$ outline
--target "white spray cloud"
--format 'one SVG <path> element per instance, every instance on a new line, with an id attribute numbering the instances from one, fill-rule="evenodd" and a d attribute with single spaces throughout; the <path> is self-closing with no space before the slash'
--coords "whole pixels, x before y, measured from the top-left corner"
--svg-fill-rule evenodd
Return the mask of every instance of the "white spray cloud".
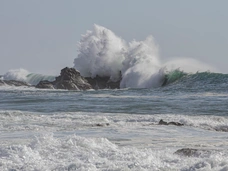
<path id="1" fill-rule="evenodd" d="M 3 79 L 6 80 L 13 80 L 26 81 L 27 77 L 27 75 L 30 73 L 26 70 L 21 68 L 19 69 L 9 70 L 8 72 L 3 75 Z"/>
<path id="2" fill-rule="evenodd" d="M 81 41 L 78 46 L 78 53 L 79 51 L 78 57 L 74 61 L 74 67 L 79 70 L 83 77 L 96 77 L 97 75 L 102 77 L 107 75 L 112 80 L 116 80 L 119 78 L 119 74 L 122 68 L 122 62 L 124 59 L 123 55 L 126 49 L 125 42 L 120 38 L 115 35 L 112 31 L 105 28 L 101 26 L 94 25 L 93 31 L 87 31 L 86 35 L 82 35 Z"/>
<path id="3" fill-rule="evenodd" d="M 129 46 L 128 51 L 126 54 L 124 62 L 123 60 L 122 78 L 121 85 L 120 83 L 121 88 L 129 87 L 136 88 L 147 88 L 160 86 L 162 83 L 162 77 L 156 76 L 159 75 L 163 75 L 161 70 L 160 69 L 160 64 L 158 52 L 159 50 L 157 45 L 155 44 L 152 36 L 148 36 L 145 41 L 141 41 L 139 42 L 135 41 L 135 40 L 129 43 Z"/>
<path id="4" fill-rule="evenodd" d="M 195 59 L 189 58 L 174 58 L 176 59 L 172 59 L 167 62 L 166 62 L 162 65 L 165 66 L 168 71 L 174 70 L 178 68 L 179 69 L 188 73 L 192 73 L 208 71 L 213 72 L 217 72 L 219 71 L 215 68 L 209 65 Z"/>
<path id="5" fill-rule="evenodd" d="M 85 35 L 83 35 L 78 45 L 78 57 L 74 61 L 74 67 L 79 70 L 82 76 L 95 78 L 97 75 L 102 77 L 107 76 L 113 81 L 121 79 L 120 87 L 123 88 L 129 87 L 134 88 L 146 88 L 157 87 L 161 86 L 163 82 L 165 77 L 165 73 L 173 70 L 178 69 L 182 70 L 186 72 L 209 71 L 216 71 L 211 67 L 196 60 L 188 58 L 171 60 L 167 62 L 162 64 L 159 55 L 159 49 L 157 45 L 156 45 L 152 36 L 147 37 L 145 41 L 133 41 L 127 44 L 124 40 L 117 36 L 110 30 L 101 26 L 95 25 L 92 31 L 87 31 Z M 120 73 L 121 71 L 122 78 L 120 78 Z"/>

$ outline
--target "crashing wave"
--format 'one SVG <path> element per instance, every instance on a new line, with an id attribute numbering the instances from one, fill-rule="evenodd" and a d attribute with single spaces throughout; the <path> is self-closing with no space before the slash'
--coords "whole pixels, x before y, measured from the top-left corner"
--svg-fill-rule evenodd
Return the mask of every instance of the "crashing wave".
<path id="1" fill-rule="evenodd" d="M 74 60 L 74 67 L 85 77 L 90 77 L 95 78 L 96 76 L 105 77 L 109 77 L 111 81 L 121 80 L 120 87 L 123 88 L 147 88 L 158 87 L 164 84 L 164 81 L 172 82 L 186 74 L 178 72 L 178 68 L 184 72 L 189 72 L 208 71 L 206 70 L 214 71 L 214 68 L 211 67 L 196 60 L 188 58 L 171 60 L 165 63 L 164 64 L 159 56 L 159 49 L 152 36 L 148 36 L 144 41 L 138 41 L 134 40 L 131 42 L 127 43 L 121 38 L 117 36 L 110 30 L 102 26 L 94 25 L 93 31 L 87 31 L 82 37 L 78 45 L 78 56 Z"/>
<path id="2" fill-rule="evenodd" d="M 175 82 L 183 77 L 200 72 L 211 71 L 211 72 L 216 71 L 214 68 L 197 60 L 189 58 L 174 59 L 164 62 L 159 55 L 159 48 L 152 36 L 148 36 L 144 41 L 138 41 L 134 40 L 128 43 L 121 38 L 117 36 L 110 30 L 104 27 L 95 24 L 92 31 L 87 31 L 82 37 L 78 45 L 78 56 L 74 60 L 74 68 L 78 70 L 83 77 L 98 78 L 96 77 L 109 78 L 111 82 L 120 82 L 120 88 L 151 88 L 163 86 Z M 50 81 L 54 81 L 56 77 L 31 73 L 24 69 L 18 69 L 16 70 L 11 70 L 4 74 L 1 79 L 6 80 L 14 80 L 23 81 L 33 85 L 35 85 L 44 80 Z"/>
<path id="3" fill-rule="evenodd" d="M 13 80 L 20 81 L 28 83 L 32 85 L 36 85 L 37 84 L 41 81 L 44 80 L 53 81 L 55 80 L 55 76 L 50 76 L 39 74 L 30 73 L 30 72 L 24 69 L 20 68 L 21 69 L 10 70 L 2 76 L 2 79 L 5 80 Z"/>

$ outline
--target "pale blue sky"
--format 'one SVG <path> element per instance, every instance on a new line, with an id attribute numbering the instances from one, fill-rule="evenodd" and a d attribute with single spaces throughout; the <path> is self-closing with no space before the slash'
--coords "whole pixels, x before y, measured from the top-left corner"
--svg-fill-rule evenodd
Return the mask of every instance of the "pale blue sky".
<path id="1" fill-rule="evenodd" d="M 77 43 L 80 39 L 80 35 L 93 28 L 93 24 L 101 25 L 111 30 L 117 35 L 128 41 L 135 40 L 143 40 L 149 35 L 153 35 L 160 48 L 160 55 L 162 59 L 174 57 L 188 57 L 197 59 L 214 66 L 224 73 L 228 73 L 228 9 L 228 1 L 224 0 L 185 0 L 137 0 L 115 0 L 111 1 L 107 0 L 41 0 L 0 0 L 0 75 L 11 69 L 23 68 L 35 73 L 58 74 L 61 68 L 68 66 L 73 66 L 73 61 L 77 54 Z"/>

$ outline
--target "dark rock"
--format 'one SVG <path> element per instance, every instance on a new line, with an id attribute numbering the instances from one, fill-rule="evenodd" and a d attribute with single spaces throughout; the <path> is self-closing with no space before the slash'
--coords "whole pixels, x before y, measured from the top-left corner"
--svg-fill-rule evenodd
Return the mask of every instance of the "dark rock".
<path id="1" fill-rule="evenodd" d="M 31 85 L 27 83 L 22 81 L 12 80 L 0 80 L 0 86 L 4 85 L 15 86 L 24 86 L 31 87 Z"/>
<path id="2" fill-rule="evenodd" d="M 36 88 L 57 89 L 77 90 L 97 89 L 119 89 L 120 87 L 120 81 L 115 81 L 117 82 L 111 81 L 109 77 L 101 77 L 97 76 L 94 78 L 87 77 L 85 78 L 81 76 L 79 72 L 75 69 L 66 67 L 67 68 L 62 69 L 60 75 L 61 76 L 56 77 L 55 81 L 49 82 L 51 81 L 44 80 L 46 81 L 40 81 L 36 86 Z"/>
<path id="3" fill-rule="evenodd" d="M 82 77 L 78 71 L 73 68 L 69 68 L 67 67 L 63 69 L 62 68 L 60 75 L 61 76 L 56 77 L 56 80 L 52 82 L 48 81 L 42 81 L 38 83 L 36 87 L 39 88 L 45 88 L 54 89 L 52 88 L 59 89 L 76 90 L 83 90 L 92 89 L 92 87 L 87 81 L 84 77 Z"/>
<path id="4" fill-rule="evenodd" d="M 99 123 L 94 125 L 100 127 L 109 126 L 110 124 L 109 123 L 105 123 L 103 124 Z"/>
<path id="5" fill-rule="evenodd" d="M 166 122 L 161 119 L 158 124 L 161 125 L 173 125 L 178 126 L 182 126 L 185 125 L 178 122 Z"/>
<path id="6" fill-rule="evenodd" d="M 119 89 L 120 87 L 120 81 L 115 81 L 117 82 L 111 81 L 109 77 L 101 77 L 97 76 L 94 78 L 87 77 L 85 78 L 88 82 L 93 88 L 94 89 Z"/>
<path id="7" fill-rule="evenodd" d="M 211 152 L 209 150 L 201 149 L 194 149 L 188 148 L 185 148 L 177 150 L 174 154 L 175 154 L 188 157 L 197 157 L 206 155 L 210 155 Z"/>
<path id="8" fill-rule="evenodd" d="M 78 71 L 73 68 L 69 68 L 67 67 L 63 69 L 62 68 L 60 76 L 56 77 L 56 79 L 53 83 L 55 88 L 58 89 L 76 90 L 83 90 L 92 89 L 92 87 L 87 81 L 84 77 L 82 77 Z"/>
<path id="9" fill-rule="evenodd" d="M 36 88 L 50 89 L 54 89 L 53 83 L 49 81 L 45 80 L 44 81 L 40 81 L 36 86 Z"/>

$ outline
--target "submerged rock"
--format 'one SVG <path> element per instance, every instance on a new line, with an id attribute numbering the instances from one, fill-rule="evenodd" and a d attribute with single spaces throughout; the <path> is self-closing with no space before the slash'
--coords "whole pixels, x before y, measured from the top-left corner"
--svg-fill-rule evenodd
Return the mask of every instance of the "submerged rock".
<path id="1" fill-rule="evenodd" d="M 206 155 L 210 155 L 211 152 L 209 150 L 201 149 L 200 149 L 185 148 L 177 150 L 174 154 L 175 154 L 188 157 L 197 157 Z"/>
<path id="2" fill-rule="evenodd" d="M 40 81 L 36 86 L 36 88 L 50 89 L 54 89 L 54 86 L 52 82 L 45 80 L 44 81 Z"/>
<path id="3" fill-rule="evenodd" d="M 120 81 L 115 81 L 117 82 L 111 81 L 109 77 L 101 77 L 97 76 L 94 78 L 87 77 L 85 78 L 93 88 L 94 89 L 119 89 L 120 87 Z"/>
<path id="4" fill-rule="evenodd" d="M 182 126 L 185 125 L 178 122 L 166 122 L 161 119 L 158 124 L 161 125 L 173 125 L 178 126 Z"/>

